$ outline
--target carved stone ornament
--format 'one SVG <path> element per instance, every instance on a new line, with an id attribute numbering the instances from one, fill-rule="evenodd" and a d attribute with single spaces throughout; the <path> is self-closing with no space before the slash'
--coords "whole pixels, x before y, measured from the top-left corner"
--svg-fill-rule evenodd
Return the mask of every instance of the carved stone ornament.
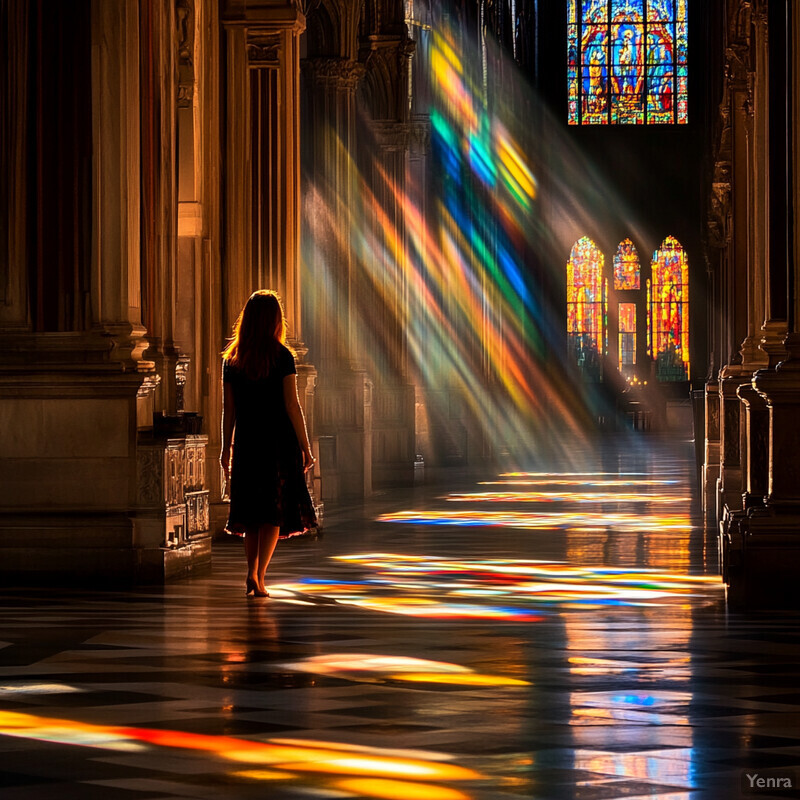
<path id="1" fill-rule="evenodd" d="M 176 0 L 175 5 L 175 17 L 177 29 L 177 36 L 179 63 L 182 65 L 191 66 L 193 62 L 194 38 L 194 7 L 193 0 Z"/>
<path id="2" fill-rule="evenodd" d="M 308 78 L 316 85 L 333 87 L 343 89 L 354 90 L 362 79 L 366 70 L 365 65 L 360 62 L 342 58 L 314 58 L 301 61 L 301 67 Z"/>
<path id="3" fill-rule="evenodd" d="M 190 84 L 178 84 L 177 103 L 179 108 L 190 108 L 192 107 L 194 92 L 194 85 L 190 83 Z"/>
<path id="4" fill-rule="evenodd" d="M 731 184 L 724 182 L 713 182 L 708 217 L 709 242 L 713 247 L 724 248 L 730 242 L 730 204 Z"/>
<path id="5" fill-rule="evenodd" d="M 187 381 L 187 374 L 191 360 L 189 356 L 182 355 L 178 357 L 175 367 L 176 395 L 176 409 L 179 413 L 184 411 L 185 401 L 184 397 L 185 385 Z"/>
<path id="6" fill-rule="evenodd" d="M 280 34 L 274 34 L 272 35 L 266 35 L 254 36 L 248 40 L 246 47 L 248 60 L 249 64 L 278 65 L 280 61 L 282 42 Z"/>
<path id="7" fill-rule="evenodd" d="M 140 447 L 137 453 L 137 474 L 138 496 L 139 503 L 146 506 L 158 505 L 164 502 L 163 449 L 156 447 Z"/>
<path id="8" fill-rule="evenodd" d="M 154 392 L 161 380 L 160 376 L 154 373 L 145 376 L 144 379 L 137 392 L 137 396 L 140 398 L 144 398 Z"/>

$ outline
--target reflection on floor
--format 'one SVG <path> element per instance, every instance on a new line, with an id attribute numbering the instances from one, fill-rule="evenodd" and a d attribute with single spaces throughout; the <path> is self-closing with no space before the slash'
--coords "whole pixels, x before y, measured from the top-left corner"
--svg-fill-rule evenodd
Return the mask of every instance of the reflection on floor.
<path id="1" fill-rule="evenodd" d="M 740 796 L 791 797 L 796 793 L 749 789 L 749 776 L 786 777 L 800 760 L 800 665 L 796 613 L 744 616 L 726 615 L 714 552 L 698 529 L 690 445 L 650 439 L 641 446 L 605 444 L 579 474 L 565 470 L 451 477 L 449 486 L 387 492 L 362 509 L 330 515 L 324 538 L 282 543 L 270 576 L 272 599 L 245 599 L 240 543 L 220 542 L 215 549 L 213 574 L 157 589 L 115 593 L 7 588 L 0 591 L 0 783 L 3 800 L 42 798 L 365 798 L 437 800 L 524 798 L 711 800 Z"/>

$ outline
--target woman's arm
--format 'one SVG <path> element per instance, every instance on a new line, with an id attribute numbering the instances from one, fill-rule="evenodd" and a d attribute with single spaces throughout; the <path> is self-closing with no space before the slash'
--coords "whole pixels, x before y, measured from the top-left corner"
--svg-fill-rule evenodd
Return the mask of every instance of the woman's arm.
<path id="1" fill-rule="evenodd" d="M 222 422 L 222 444 L 220 456 L 220 463 L 227 477 L 230 467 L 230 454 L 231 446 L 235 424 L 235 410 L 233 389 L 230 383 L 224 381 L 223 387 Z"/>
<path id="2" fill-rule="evenodd" d="M 283 385 L 284 397 L 286 409 L 293 426 L 303 453 L 303 460 L 304 470 L 308 471 L 313 467 L 315 460 L 311 452 L 304 414 L 299 402 L 297 390 L 296 373 L 284 376 Z"/>

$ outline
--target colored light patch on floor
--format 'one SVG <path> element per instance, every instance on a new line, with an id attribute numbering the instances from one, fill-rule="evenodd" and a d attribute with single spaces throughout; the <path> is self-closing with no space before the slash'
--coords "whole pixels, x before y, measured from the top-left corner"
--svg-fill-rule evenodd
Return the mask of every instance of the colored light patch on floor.
<path id="1" fill-rule="evenodd" d="M 281 781 L 307 787 L 309 791 L 330 790 L 346 781 L 350 796 L 389 797 L 393 795 L 369 793 L 372 786 L 380 787 L 380 781 L 392 781 L 383 788 L 407 789 L 407 797 L 450 798 L 469 797 L 440 783 L 481 780 L 480 773 L 452 762 L 447 754 L 419 751 L 399 750 L 298 739 L 271 739 L 263 742 L 226 736 L 214 736 L 169 730 L 100 725 L 0 710 L 0 735 L 131 753 L 154 753 L 156 748 L 170 748 L 183 752 L 184 759 L 193 752 L 225 761 L 258 765 L 256 770 L 232 770 L 228 777 L 248 780 Z M 149 759 L 141 765 L 146 768 Z"/>
<path id="2" fill-rule="evenodd" d="M 661 654 L 656 660 L 648 661 L 637 659 L 617 659 L 589 656 L 572 656 L 568 658 L 571 672 L 576 675 L 589 676 L 612 675 L 627 675 L 635 678 L 639 682 L 663 680 L 678 682 L 686 682 L 692 674 L 690 656 L 683 654 L 668 656 Z"/>
<path id="3" fill-rule="evenodd" d="M 691 498 L 685 495 L 673 495 L 645 493 L 641 494 L 596 492 L 589 493 L 567 492 L 477 492 L 475 493 L 453 493 L 443 498 L 450 502 L 493 502 L 516 503 L 560 502 L 581 503 L 649 503 L 660 504 L 689 503 Z"/>
<path id="4" fill-rule="evenodd" d="M 340 653 L 316 656 L 300 661 L 283 664 L 282 667 L 319 675 L 333 675 L 351 680 L 373 682 L 383 680 L 392 680 L 419 683 L 435 683 L 470 686 L 528 686 L 530 682 L 503 676 L 482 674 L 463 666 L 450 663 L 407 657 L 352 653 Z"/>
<path id="5" fill-rule="evenodd" d="M 516 479 L 489 481 L 479 481 L 478 485 L 527 486 L 578 486 L 604 488 L 617 487 L 654 486 L 677 485 L 683 483 L 678 480 L 625 480 L 619 479 L 597 480 L 589 480 L 570 478 L 555 478 L 525 479 Z"/>
<path id="6" fill-rule="evenodd" d="M 611 605 L 651 606 L 669 602 L 682 602 L 689 596 L 716 600 L 723 588 L 720 577 L 677 574 L 654 570 L 579 566 L 557 562 L 517 560 L 457 560 L 413 555 L 375 553 L 338 556 L 336 560 L 371 570 L 363 580 L 329 582 L 318 578 L 270 587 L 271 596 L 279 600 L 322 595 L 339 603 L 383 612 L 433 618 L 491 619 L 510 621 L 533 621 L 537 619 L 535 607 L 588 609 Z"/>
<path id="7" fill-rule="evenodd" d="M 528 530 L 559 529 L 574 531 L 602 531 L 613 528 L 616 532 L 634 533 L 660 531 L 688 532 L 694 528 L 687 515 L 644 515 L 627 512 L 601 513 L 587 511 L 526 513 L 505 511 L 491 512 L 456 511 L 444 512 L 426 510 L 421 512 L 412 510 L 380 515 L 376 521 L 420 525 L 438 525 L 504 527 Z"/>

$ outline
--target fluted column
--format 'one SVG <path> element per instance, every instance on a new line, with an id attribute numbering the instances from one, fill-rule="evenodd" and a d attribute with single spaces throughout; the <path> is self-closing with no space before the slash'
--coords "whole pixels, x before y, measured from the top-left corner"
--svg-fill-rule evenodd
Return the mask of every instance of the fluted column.
<path id="1" fill-rule="evenodd" d="M 223 257 L 223 328 L 226 336 L 249 295 L 256 289 L 269 288 L 278 291 L 283 301 L 289 329 L 289 342 L 298 356 L 298 388 L 313 443 L 316 448 L 314 400 L 317 369 L 308 361 L 302 326 L 302 288 L 300 278 L 300 36 L 305 28 L 305 17 L 294 3 L 226 1 L 222 14 L 226 40 L 227 67 L 226 71 L 225 232 L 225 251 Z M 316 487 L 319 498 L 318 476 L 314 477 Z"/>
<path id="2" fill-rule="evenodd" d="M 25 190 L 28 141 L 26 128 L 28 96 L 26 91 L 29 65 L 28 39 L 30 22 L 29 5 L 25 0 L 10 0 L 4 10 L 8 30 L 14 34 L 8 37 L 9 48 L 0 73 L 5 79 L 3 83 L 5 89 L 0 100 L 0 124 L 8 133 L 8 139 L 0 155 L 0 250 L 0 330 L 24 330 L 29 328 L 26 269 L 26 197 Z"/>

